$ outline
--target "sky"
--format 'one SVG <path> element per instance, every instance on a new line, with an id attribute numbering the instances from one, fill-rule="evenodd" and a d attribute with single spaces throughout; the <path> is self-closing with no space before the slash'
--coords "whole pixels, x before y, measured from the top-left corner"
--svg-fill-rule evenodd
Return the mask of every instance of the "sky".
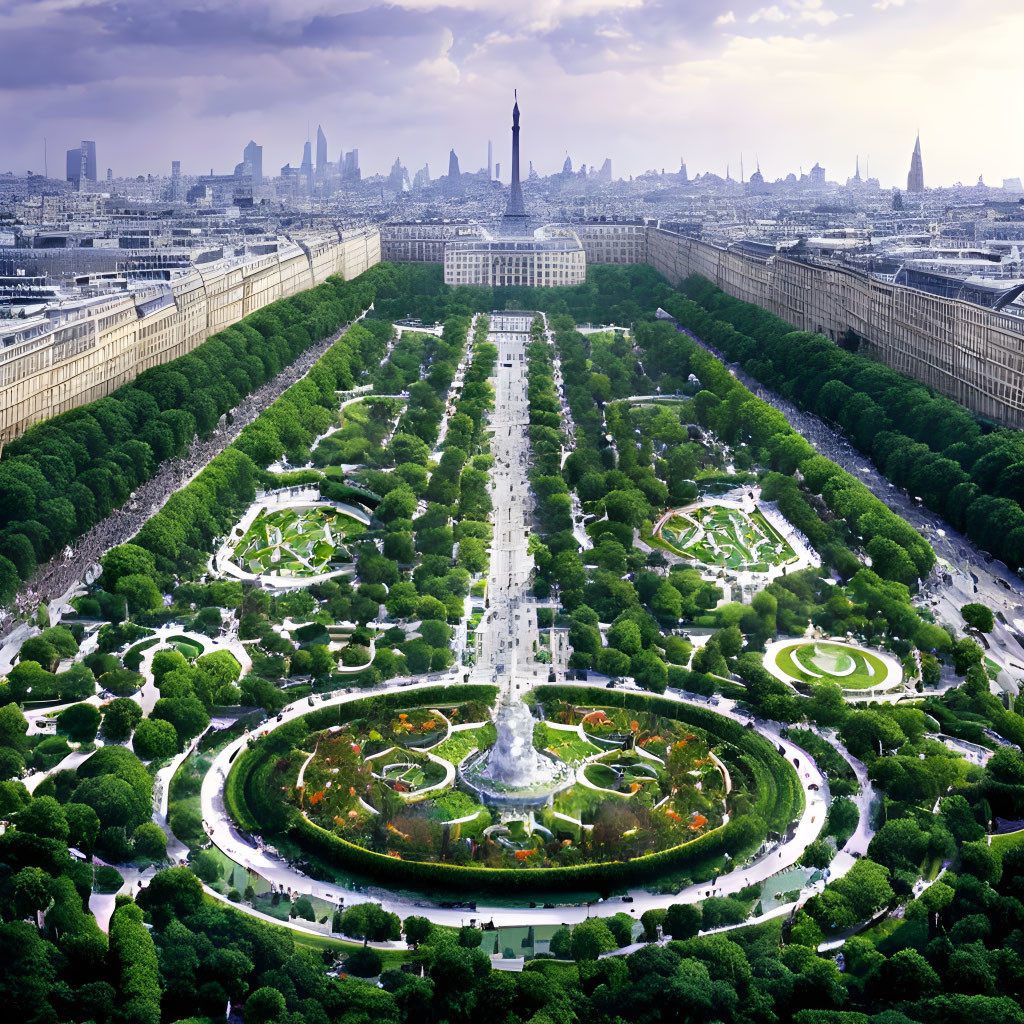
<path id="1" fill-rule="evenodd" d="M 432 178 L 447 171 L 449 147 L 455 147 L 463 171 L 485 167 L 488 138 L 508 181 L 512 90 L 519 90 L 523 174 L 530 159 L 542 175 L 560 169 L 567 153 L 577 167 L 611 158 L 614 177 L 677 167 L 684 156 L 690 172 L 739 173 L 741 153 L 747 177 L 758 163 L 768 180 L 822 163 L 831 181 L 852 176 L 855 158 L 886 186 L 904 185 L 916 133 L 920 129 L 926 184 L 974 183 L 1024 175 L 1015 93 L 1024 28 L 1021 0 L 405 0 L 393 3 L 340 0 L 0 0 L 0 171 L 43 171 L 45 138 L 51 176 L 63 176 L 64 151 L 82 139 L 96 140 L 100 178 L 110 166 L 117 176 L 169 172 L 171 159 L 181 159 L 183 174 L 230 173 L 250 137 L 264 146 L 264 173 L 300 163 L 303 143 L 322 123 L 332 162 L 342 149 L 359 148 L 364 175 L 387 170 L 398 155 L 412 172 L 428 163 Z"/>

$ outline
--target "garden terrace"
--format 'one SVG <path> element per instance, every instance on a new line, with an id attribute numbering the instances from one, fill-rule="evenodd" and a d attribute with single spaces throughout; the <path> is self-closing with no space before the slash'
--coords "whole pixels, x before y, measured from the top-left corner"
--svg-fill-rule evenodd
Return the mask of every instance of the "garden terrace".
<path id="1" fill-rule="evenodd" d="M 445 778 L 439 762 L 452 765 L 466 755 L 448 739 L 425 753 L 393 745 L 392 736 L 431 725 L 441 707 L 425 705 L 423 691 L 415 695 L 416 703 L 403 705 L 401 693 L 359 701 L 306 716 L 251 746 L 230 770 L 227 805 L 241 826 L 262 830 L 268 843 L 281 830 L 314 855 L 355 871 L 416 883 L 490 888 L 519 885 L 518 875 L 527 873 L 531 887 L 579 887 L 652 877 L 728 853 L 736 856 L 757 848 L 765 834 L 758 829 L 783 831 L 802 810 L 801 791 L 793 770 L 764 739 L 719 715 L 656 698 L 632 697 L 635 707 L 579 706 L 603 692 L 573 689 L 571 707 L 558 687 L 541 687 L 537 692 L 554 719 L 566 712 L 605 736 L 602 747 L 582 740 L 578 729 L 545 728 L 543 738 L 568 736 L 562 755 L 580 764 L 575 783 L 534 814 L 525 833 L 483 833 L 491 819 L 473 798 L 450 788 L 417 795 Z M 494 692 L 492 688 L 462 687 L 471 703 L 443 703 L 446 718 L 462 719 L 479 713 L 478 693 Z M 474 746 L 493 737 L 489 722 L 473 724 Z M 726 824 L 730 804 L 748 811 L 745 821 Z M 722 767 L 733 777 L 733 791 L 727 792 Z M 295 786 L 301 769 L 303 786 Z"/>

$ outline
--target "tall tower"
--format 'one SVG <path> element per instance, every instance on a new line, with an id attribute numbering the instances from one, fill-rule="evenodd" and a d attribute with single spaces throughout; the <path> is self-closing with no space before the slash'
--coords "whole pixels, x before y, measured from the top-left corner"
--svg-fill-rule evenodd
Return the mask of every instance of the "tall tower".
<path id="1" fill-rule="evenodd" d="M 510 221 L 525 223 L 527 216 L 524 205 L 520 182 L 519 157 L 519 120 L 520 114 L 516 97 L 513 112 L 512 139 L 512 158 L 511 181 L 509 198 L 505 214 L 506 224 Z"/>
<path id="2" fill-rule="evenodd" d="M 923 171 L 923 167 L 920 143 L 920 137 L 918 132 L 913 152 L 907 182 L 907 193 L 922 193 L 924 190 Z"/>
<path id="3" fill-rule="evenodd" d="M 316 175 L 318 179 L 323 179 L 326 175 L 328 159 L 327 154 L 327 143 L 326 138 L 321 126 L 318 125 L 317 133 L 316 156 Z"/>
<path id="4" fill-rule="evenodd" d="M 300 167 L 300 174 L 306 182 L 307 191 L 312 192 L 313 174 L 313 169 L 311 153 L 311 142 L 307 140 L 304 145 L 302 161 Z"/>
<path id="5" fill-rule="evenodd" d="M 493 180 L 493 154 L 492 141 L 488 139 L 487 150 L 487 161 L 488 181 Z"/>

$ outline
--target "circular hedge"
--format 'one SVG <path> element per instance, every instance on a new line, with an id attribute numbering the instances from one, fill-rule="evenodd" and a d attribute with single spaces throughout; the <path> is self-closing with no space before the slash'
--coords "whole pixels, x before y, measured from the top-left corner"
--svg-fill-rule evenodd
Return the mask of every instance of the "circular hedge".
<path id="1" fill-rule="evenodd" d="M 647 880 L 727 854 L 733 857 L 759 845 L 769 831 L 782 832 L 803 811 L 803 792 L 796 773 L 771 742 L 754 731 L 713 712 L 660 697 L 618 693 L 625 708 L 650 711 L 703 729 L 730 751 L 730 759 L 753 788 L 750 810 L 702 836 L 670 848 L 629 859 L 556 867 L 492 867 L 407 860 L 366 849 L 320 827 L 275 797 L 265 780 L 282 750 L 271 732 L 236 757 L 225 786 L 225 804 L 234 821 L 246 830 L 271 834 L 286 834 L 301 847 L 328 863 L 372 877 L 384 883 L 466 890 L 504 890 L 526 887 L 536 891 L 606 890 L 626 883 Z M 350 720 L 376 710 L 408 704 L 410 693 L 395 692 L 316 711 L 299 719 L 312 731 L 338 723 L 344 710 Z M 539 700 L 565 698 L 584 703 L 604 703 L 609 699 L 606 689 L 551 686 L 536 687 Z M 442 697 L 448 702 L 494 695 L 494 687 L 456 686 L 416 691 L 417 700 L 429 701 Z"/>

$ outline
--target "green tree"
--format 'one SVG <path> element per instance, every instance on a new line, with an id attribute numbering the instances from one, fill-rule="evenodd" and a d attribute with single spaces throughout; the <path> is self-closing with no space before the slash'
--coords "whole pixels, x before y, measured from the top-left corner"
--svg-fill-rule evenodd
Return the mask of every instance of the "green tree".
<path id="1" fill-rule="evenodd" d="M 114 592 L 122 595 L 126 598 L 129 610 L 133 613 L 154 611 L 160 609 L 163 604 L 163 599 L 160 591 L 152 577 L 140 574 L 130 574 L 119 577 Z"/>
<path id="2" fill-rule="evenodd" d="M 700 931 L 702 923 L 702 916 L 701 909 L 693 904 L 671 904 L 667 909 L 664 922 L 664 931 L 674 939 L 681 940 L 692 938 Z"/>
<path id="3" fill-rule="evenodd" d="M 80 703 L 67 708 L 57 716 L 57 726 L 59 731 L 65 733 L 71 740 L 82 743 L 91 742 L 95 737 L 101 721 L 101 716 L 99 710 L 91 704 Z"/>
<path id="4" fill-rule="evenodd" d="M 37 796 L 17 815 L 17 825 L 19 830 L 46 839 L 54 839 L 66 842 L 69 835 L 69 826 L 64 812 L 57 800 L 49 796 Z"/>
<path id="5" fill-rule="evenodd" d="M 412 915 L 404 920 L 403 927 L 407 942 L 414 948 L 429 941 L 434 929 L 431 921 L 425 917 Z"/>
<path id="6" fill-rule="evenodd" d="M 133 748 L 142 760 L 161 760 L 172 757 L 178 752 L 179 746 L 178 735 L 174 725 L 169 721 L 161 719 L 152 718 L 139 721 L 133 737 Z"/>
<path id="7" fill-rule="evenodd" d="M 119 697 L 104 706 L 103 712 L 102 732 L 105 739 L 115 743 L 125 742 L 142 719 L 142 709 L 136 701 L 126 697 Z"/>
<path id="8" fill-rule="evenodd" d="M 960 612 L 967 624 L 984 633 L 991 633 L 994 627 L 994 619 L 992 611 L 985 605 L 978 603 L 971 603 L 963 605 Z"/>
<path id="9" fill-rule="evenodd" d="M 284 996 L 275 988 L 268 986 L 264 986 L 257 989 L 249 995 L 245 1002 L 244 1017 L 245 1024 L 271 1024 L 282 1019 L 285 1013 L 286 1005 Z"/>
<path id="10" fill-rule="evenodd" d="M 137 827 L 133 833 L 132 840 L 136 853 L 155 861 L 166 860 L 167 839 L 162 829 L 154 822 L 144 822 Z"/>
<path id="11" fill-rule="evenodd" d="M 573 926 L 571 940 L 571 955 L 574 960 L 591 960 L 596 961 L 601 953 L 609 952 L 617 948 L 616 941 L 604 920 L 600 918 L 588 918 Z"/>

